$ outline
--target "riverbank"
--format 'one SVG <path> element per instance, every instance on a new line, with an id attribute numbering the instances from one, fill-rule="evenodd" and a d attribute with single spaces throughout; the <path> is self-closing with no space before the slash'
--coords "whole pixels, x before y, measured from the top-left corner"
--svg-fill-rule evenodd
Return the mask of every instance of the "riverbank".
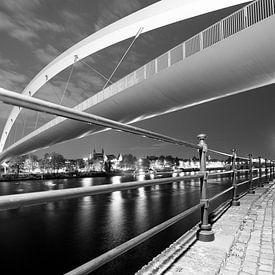
<path id="1" fill-rule="evenodd" d="M 135 175 L 134 171 L 130 172 L 118 171 L 113 171 L 109 172 L 101 171 L 99 172 L 95 171 L 85 172 L 81 172 L 75 171 L 77 172 L 57 173 L 38 173 L 40 174 L 26 173 L 4 174 L 0 175 L 0 182 L 14 181 L 35 180 L 61 179 L 72 178 L 96 177 L 109 177 L 118 175 L 123 176 L 131 175 Z M 185 172 L 198 172 L 200 168 L 187 168 L 185 169 L 180 169 L 177 171 L 170 170 L 169 172 L 167 171 L 162 171 L 164 172 L 159 171 L 153 174 L 160 175 L 169 174 Z M 209 169 L 210 171 L 223 170 L 222 166 L 217 168 L 213 168 Z"/>
<path id="2" fill-rule="evenodd" d="M 207 274 L 218 274 L 222 275 L 231 274 L 275 274 L 275 258 L 274 254 L 275 244 L 275 236 L 274 232 L 275 220 L 273 209 L 275 198 L 275 186 L 273 182 L 255 190 L 255 194 L 248 194 L 240 199 L 240 206 L 231 207 L 213 226 L 213 230 L 215 234 L 215 241 L 207 243 L 196 241 L 196 232 L 187 240 L 183 237 L 178 240 L 146 266 L 141 269 L 137 274 L 155 274 L 178 275 Z"/>
<path id="3" fill-rule="evenodd" d="M 120 172 L 108 172 L 110 173 L 104 172 L 99 172 L 93 171 L 91 172 L 87 172 L 81 173 L 81 172 L 61 173 L 51 173 L 31 174 L 8 174 L 0 176 L 0 182 L 13 181 L 35 180 L 40 180 L 59 179 L 74 178 L 95 177 L 105 177 L 118 175 L 122 175 L 122 173 Z"/>

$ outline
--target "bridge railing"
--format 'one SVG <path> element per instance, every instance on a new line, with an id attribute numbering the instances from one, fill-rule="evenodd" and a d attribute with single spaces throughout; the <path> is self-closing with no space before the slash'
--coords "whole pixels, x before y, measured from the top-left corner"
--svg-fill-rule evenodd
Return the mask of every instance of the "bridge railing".
<path id="1" fill-rule="evenodd" d="M 129 182 L 125 182 L 122 184 L 108 185 L 110 184 L 88 187 L 74 188 L 59 190 L 0 196 L 0 210 L 4 210 L 36 205 L 62 200 L 108 193 L 125 190 L 135 189 L 143 187 L 167 184 L 177 182 L 196 180 L 200 180 L 200 200 L 197 204 L 177 215 L 118 246 L 106 252 L 100 256 L 86 263 L 67 273 L 68 274 L 87 274 L 107 263 L 136 246 L 140 244 L 174 224 L 200 210 L 201 212 L 201 218 L 197 235 L 198 240 L 208 242 L 214 240 L 214 233 L 212 230 L 212 223 L 216 221 L 230 206 L 239 206 L 241 197 L 248 193 L 253 194 L 255 188 L 260 187 L 274 179 L 274 162 L 266 159 L 263 163 L 260 157 L 257 162 L 253 160 L 251 155 L 247 158 L 237 156 L 235 149 L 231 154 L 221 153 L 230 157 L 229 170 L 217 172 L 210 172 L 207 168 L 207 159 L 208 149 L 205 141 L 206 135 L 199 135 L 199 144 L 194 148 L 199 148 L 200 167 L 200 171 L 192 175 L 155 179 L 143 181 Z M 211 197 L 208 196 L 208 185 L 209 178 L 213 178 L 218 176 L 223 177 L 230 177 L 232 185 L 225 190 Z M 222 197 L 222 202 L 215 209 L 210 211 L 211 207 L 217 199 L 221 200 Z"/>
<path id="2" fill-rule="evenodd" d="M 151 138 L 182 145 L 188 146 L 199 150 L 200 164 L 200 172 L 192 176 L 188 176 L 158 179 L 148 181 L 124 183 L 120 185 L 107 185 L 41 192 L 37 192 L 25 194 L 4 196 L 0 196 L 0 210 L 12 209 L 25 206 L 36 205 L 59 200 L 75 198 L 131 189 L 194 179 L 200 180 L 200 190 L 201 195 L 200 200 L 196 205 L 161 224 L 152 228 L 136 237 L 96 258 L 89 262 L 69 272 L 68 274 L 87 274 L 92 271 L 152 237 L 156 234 L 198 210 L 201 210 L 201 215 L 200 228 L 198 234 L 198 240 L 203 241 L 212 241 L 214 238 L 211 222 L 218 218 L 230 205 L 237 206 L 240 204 L 239 198 L 248 193 L 253 194 L 255 188 L 271 181 L 274 179 L 274 162 L 266 159 L 263 163 L 260 157 L 258 163 L 258 168 L 256 168 L 256 164 L 251 155 L 247 158 L 237 156 L 236 151 L 231 154 L 215 151 L 217 150 L 208 149 L 205 140 L 205 135 L 199 135 L 199 145 L 195 145 L 164 136 L 147 131 L 147 136 Z M 210 29 L 199 34 L 155 60 L 147 64 L 141 69 L 133 73 L 135 77 L 146 78 L 156 73 L 160 68 L 164 68 L 168 64 L 174 64 L 179 57 L 185 58 L 198 51 L 215 43 L 220 39 L 224 39 L 242 29 L 243 26 L 247 27 L 269 16 L 274 14 L 274 0 L 262 0 L 256 1 L 239 11 L 209 28 Z M 231 158 L 231 170 L 218 173 L 209 173 L 206 166 L 206 160 L 207 152 L 211 152 L 220 153 Z M 214 196 L 209 198 L 208 193 L 208 178 L 213 177 L 218 175 L 222 176 L 229 175 L 232 177 L 232 186 Z M 225 200 L 221 206 L 210 212 L 210 207 L 213 201 L 231 192 L 232 193 L 230 199 Z M 146 131 L 141 131 L 135 127 L 125 125 L 120 129 L 126 131 L 132 130 L 132 133 L 146 134 Z M 75 113 L 75 119 L 83 121 L 84 115 L 86 116 L 86 123 L 88 118 L 92 120 L 92 115 L 87 114 L 81 114 Z M 104 98 L 105 93 L 97 95 L 99 99 Z M 128 75 L 126 78 L 127 83 L 135 83 L 130 79 L 127 80 Z M 125 83 L 115 84 L 122 88 Z M 107 88 L 112 93 L 112 85 Z M 244 163 L 240 164 L 241 159 Z M 117 125 L 113 124 L 113 128 Z M 20 103 L 15 104 L 20 106 Z M 257 174 L 255 178 L 255 171 Z"/>
<path id="3" fill-rule="evenodd" d="M 257 0 L 230 15 L 190 38 L 186 41 L 180 44 L 153 60 L 109 86 L 75 107 L 78 110 L 84 110 L 97 103 L 118 93 L 151 77 L 163 70 L 209 47 L 261 21 L 275 14 L 275 0 Z"/>

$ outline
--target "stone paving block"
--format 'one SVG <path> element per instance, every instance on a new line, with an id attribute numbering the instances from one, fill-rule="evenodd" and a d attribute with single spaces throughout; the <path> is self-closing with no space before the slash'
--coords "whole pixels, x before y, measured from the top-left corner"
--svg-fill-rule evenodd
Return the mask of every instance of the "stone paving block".
<path id="1" fill-rule="evenodd" d="M 268 265 L 260 264 L 259 266 L 259 270 L 263 271 L 272 272 L 273 268 L 272 266 Z"/>
<path id="2" fill-rule="evenodd" d="M 259 260 L 260 264 L 263 264 L 273 266 L 273 264 L 274 264 L 272 259 L 266 259 L 260 258 L 260 262 Z"/>
<path id="3" fill-rule="evenodd" d="M 267 259 L 273 259 L 273 254 L 262 254 L 261 252 L 260 257 L 260 258 Z"/>
<path id="4" fill-rule="evenodd" d="M 247 255 L 246 254 L 245 261 L 254 262 L 256 263 L 256 261 L 257 263 L 259 258 L 257 256 Z"/>
<path id="5" fill-rule="evenodd" d="M 227 263 L 225 267 L 225 270 L 237 271 L 238 272 L 240 268 L 240 264 L 237 264 Z"/>
<path id="6" fill-rule="evenodd" d="M 250 274 L 254 274 L 252 275 L 256 274 L 256 268 L 254 268 L 250 266 L 244 266 L 242 270 L 243 271 Z"/>
<path id="7" fill-rule="evenodd" d="M 270 272 L 262 271 L 258 271 L 258 274 L 256 275 L 271 275 L 271 273 Z"/>
<path id="8" fill-rule="evenodd" d="M 275 228 L 275 212 L 273 209 L 273 200 L 275 200 L 275 186 L 270 184 L 270 190 L 267 186 L 261 189 L 257 189 L 255 194 L 248 195 L 241 198 L 241 207 L 232 207 L 214 224 L 213 229 L 215 233 L 215 241 L 207 243 L 200 242 L 196 242 L 184 256 L 179 258 L 164 274 L 166 275 L 201 274 L 205 275 L 220 274 L 257 275 L 264 274 L 275 275 L 273 268 L 273 255 L 275 244 L 275 231 L 272 230 Z"/>
<path id="9" fill-rule="evenodd" d="M 260 253 L 259 251 L 250 250 L 246 250 L 246 255 L 248 256 L 252 255 L 250 256 L 254 256 L 259 257 Z"/>
<path id="10" fill-rule="evenodd" d="M 261 251 L 260 252 L 264 254 L 273 254 L 273 249 L 267 249 L 261 248 Z"/>
<path id="11" fill-rule="evenodd" d="M 229 270 L 225 269 L 222 274 L 223 275 L 238 275 L 239 272 L 237 271 Z"/>

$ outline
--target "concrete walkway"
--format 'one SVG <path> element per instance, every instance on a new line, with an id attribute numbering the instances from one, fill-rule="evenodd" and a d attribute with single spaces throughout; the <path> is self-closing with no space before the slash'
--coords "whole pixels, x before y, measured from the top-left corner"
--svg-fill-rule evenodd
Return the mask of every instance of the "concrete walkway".
<path id="1" fill-rule="evenodd" d="M 182 243 L 180 239 L 146 266 L 137 273 L 140 274 L 190 275 L 205 274 L 233 275 L 264 274 L 275 274 L 275 208 L 275 185 L 271 183 L 255 190 L 255 194 L 248 194 L 240 199 L 241 206 L 232 207 L 212 226 L 215 233 L 215 241 L 206 243 L 195 240 L 195 235 L 191 238 L 187 244 L 182 244 L 187 240 L 183 238 Z"/>

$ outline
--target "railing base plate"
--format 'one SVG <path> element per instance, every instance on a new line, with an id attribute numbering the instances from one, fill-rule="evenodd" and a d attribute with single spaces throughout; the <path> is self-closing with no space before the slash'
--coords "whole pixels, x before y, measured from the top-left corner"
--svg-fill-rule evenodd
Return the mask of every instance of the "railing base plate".
<path id="1" fill-rule="evenodd" d="M 215 237 L 214 236 L 214 232 L 211 230 L 200 230 L 197 235 L 197 237 L 199 241 L 208 242 L 214 241 Z"/>
<path id="2" fill-rule="evenodd" d="M 232 206 L 240 206 L 240 201 L 232 201 Z"/>

